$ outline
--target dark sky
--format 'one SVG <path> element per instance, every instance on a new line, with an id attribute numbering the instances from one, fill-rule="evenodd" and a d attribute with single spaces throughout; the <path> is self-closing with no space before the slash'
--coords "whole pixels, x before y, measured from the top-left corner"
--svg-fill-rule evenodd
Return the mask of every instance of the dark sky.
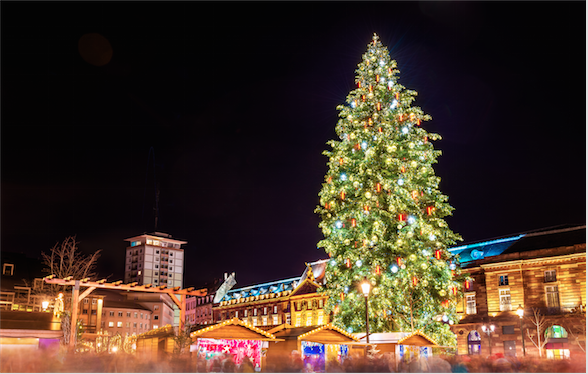
<path id="1" fill-rule="evenodd" d="M 185 286 L 199 285 L 234 270 L 240 286 L 300 275 L 306 262 L 326 257 L 315 245 L 322 237 L 314 211 L 326 169 L 325 142 L 335 137 L 336 108 L 353 88 L 355 70 L 375 31 L 399 64 L 401 84 L 420 93 L 415 103 L 434 118 L 423 127 L 444 137 L 434 145 L 443 152 L 435 169 L 441 180 L 440 188 L 456 211 L 447 220 L 451 229 L 463 236 L 465 243 L 561 224 L 586 224 L 586 2 L 290 2 L 126 2 L 2 2 L 1 249 L 37 256 L 70 235 L 77 235 L 81 250 L 87 253 L 103 248 L 99 271 L 112 280 L 122 279 L 125 239 L 153 229 L 154 190 L 159 189 L 159 230 L 186 241 Z M 86 56 L 112 48 L 112 55 Z"/>

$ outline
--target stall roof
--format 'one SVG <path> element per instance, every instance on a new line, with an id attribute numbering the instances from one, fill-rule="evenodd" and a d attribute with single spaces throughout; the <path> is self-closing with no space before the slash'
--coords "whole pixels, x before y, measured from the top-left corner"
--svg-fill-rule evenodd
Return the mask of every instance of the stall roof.
<path id="1" fill-rule="evenodd" d="M 137 334 L 137 339 L 146 339 L 158 337 L 162 337 L 166 336 L 173 335 L 174 330 L 172 326 L 168 324 L 157 329 L 151 330 L 142 334 L 138 335 Z"/>
<path id="2" fill-rule="evenodd" d="M 298 327 L 294 327 L 284 324 L 271 330 L 270 330 L 277 338 L 302 340 L 325 344 L 346 344 L 355 342 L 355 343 L 359 342 L 359 339 L 343 330 L 331 324 L 321 325 L 323 326 Z"/>
<path id="3" fill-rule="evenodd" d="M 242 340 L 252 340 L 275 341 L 281 341 L 284 339 L 278 339 L 272 334 L 242 321 L 237 318 L 235 318 L 195 331 L 190 334 L 191 338 L 227 339 Z"/>
<path id="4" fill-rule="evenodd" d="M 439 345 L 432 339 L 425 334 L 420 331 L 417 331 L 399 340 L 398 344 L 404 345 L 421 346 L 435 346 Z"/>

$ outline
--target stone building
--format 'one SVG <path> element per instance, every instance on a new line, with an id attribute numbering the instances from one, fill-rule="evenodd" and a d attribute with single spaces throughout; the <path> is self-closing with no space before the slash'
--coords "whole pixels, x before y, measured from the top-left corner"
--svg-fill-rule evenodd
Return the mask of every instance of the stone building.
<path id="1" fill-rule="evenodd" d="M 451 248 L 452 252 L 460 256 L 463 270 L 472 278 L 464 284 L 464 298 L 458 301 L 457 310 L 460 317 L 459 323 L 452 326 L 452 330 L 457 336 L 459 354 L 480 354 L 484 356 L 499 353 L 520 357 L 524 354 L 552 358 L 570 358 L 576 354 L 585 355 L 580 345 L 585 348 L 586 264 L 586 226 L 569 227 L 563 226 Z M 538 330 L 535 322 L 543 321 Z M 517 313 L 524 312 L 521 319 Z"/>
<path id="2" fill-rule="evenodd" d="M 326 260 L 321 260 L 308 265 L 301 277 L 295 277 L 231 290 L 225 294 L 218 304 L 213 307 L 214 321 L 221 322 L 235 317 L 254 326 L 264 329 L 275 327 L 283 324 L 287 324 L 295 327 L 323 325 L 329 323 L 329 316 L 325 314 L 324 306 L 327 296 L 317 291 L 324 279 L 324 273 Z"/>

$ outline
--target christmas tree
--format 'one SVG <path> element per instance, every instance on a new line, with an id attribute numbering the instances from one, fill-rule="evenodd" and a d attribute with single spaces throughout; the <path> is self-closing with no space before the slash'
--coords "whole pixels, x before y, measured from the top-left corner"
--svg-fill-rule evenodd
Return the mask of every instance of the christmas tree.
<path id="1" fill-rule="evenodd" d="M 351 332 L 366 331 L 364 298 L 359 284 L 368 280 L 371 286 L 368 301 L 370 332 L 391 331 L 421 331 L 442 344 L 455 344 L 455 337 L 444 322 L 456 322 L 455 305 L 462 292 L 464 278 L 460 274 L 458 261 L 447 248 L 462 238 L 451 231 L 443 218 L 451 214 L 453 209 L 438 188 L 440 180 L 435 174 L 432 166 L 441 152 L 433 148 L 431 141 L 440 139 L 439 135 L 427 132 L 420 126 L 431 117 L 412 104 L 417 93 L 399 85 L 397 64 L 375 34 L 356 70 L 356 88 L 347 95 L 347 105 L 338 105 L 339 117 L 336 132 L 340 139 L 327 142 L 333 149 L 322 153 L 329 157 L 327 174 L 319 195 L 320 204 L 315 211 L 323 218 L 320 224 L 325 238 L 317 244 L 329 255 L 324 291 L 328 294 L 327 310 L 331 311 L 334 324 Z"/>

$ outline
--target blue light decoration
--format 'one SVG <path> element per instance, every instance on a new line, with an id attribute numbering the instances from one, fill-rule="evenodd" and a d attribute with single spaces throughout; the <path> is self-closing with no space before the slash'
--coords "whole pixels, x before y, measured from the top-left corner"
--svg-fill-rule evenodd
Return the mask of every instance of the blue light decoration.
<path id="1" fill-rule="evenodd" d="M 338 229 L 342 228 L 342 224 L 343 225 L 341 221 L 337 220 L 339 221 L 336 221 L 335 225 L 337 229 L 338 227 Z"/>
<path id="2" fill-rule="evenodd" d="M 398 105 L 398 101 L 395 99 L 394 99 L 390 107 L 390 109 L 395 109 Z M 388 84 L 389 87 L 392 87 L 392 82 L 391 80 Z"/>
<path id="3" fill-rule="evenodd" d="M 385 61 L 384 60 L 380 60 L 379 62 L 380 66 L 384 66 L 385 65 Z"/>
<path id="4" fill-rule="evenodd" d="M 414 224 L 416 222 L 416 218 L 414 216 L 410 215 L 409 215 L 407 219 L 407 222 L 410 224 Z"/>
<path id="5" fill-rule="evenodd" d="M 362 149 L 366 150 L 364 149 L 366 149 L 368 145 L 367 142 L 363 141 L 361 144 Z"/>
<path id="6" fill-rule="evenodd" d="M 409 130 L 408 127 L 403 127 L 402 129 L 402 133 L 404 134 L 408 134 Z"/>
<path id="7" fill-rule="evenodd" d="M 356 108 L 356 104 L 355 101 L 352 101 L 350 104 L 350 105 L 352 108 Z"/>
<path id="8" fill-rule="evenodd" d="M 350 292 L 349 291 L 349 287 L 347 286 L 345 286 L 344 291 L 346 293 Z"/>
<path id="9" fill-rule="evenodd" d="M 347 330 L 347 331 L 349 334 L 353 333 L 353 331 L 352 327 L 348 327 Z"/>
<path id="10" fill-rule="evenodd" d="M 442 317 L 442 321 L 445 322 L 449 321 L 448 320 L 447 314 L 446 316 L 445 313 Z"/>
<path id="11" fill-rule="evenodd" d="M 451 270 L 455 270 L 456 268 L 456 267 L 455 263 L 450 263 L 449 267 L 450 267 Z"/>
<path id="12" fill-rule="evenodd" d="M 345 173 L 342 173 L 340 176 L 341 181 L 346 181 L 347 179 L 347 177 Z"/>
<path id="13" fill-rule="evenodd" d="M 343 134 L 340 136 L 342 140 L 346 140 L 347 138 L 347 134 L 343 133 L 345 134 Z"/>
<path id="14" fill-rule="evenodd" d="M 384 83 L 382 84 L 386 83 L 386 79 L 383 77 L 381 78 L 380 79 L 381 83 Z"/>
<path id="15" fill-rule="evenodd" d="M 472 249 L 471 256 L 474 259 L 478 259 L 483 258 L 484 254 L 484 252 L 483 251 L 473 250 Z"/>
<path id="16" fill-rule="evenodd" d="M 399 179 L 397 183 L 402 186 L 404 184 L 404 180 L 403 179 Z"/>
<path id="17" fill-rule="evenodd" d="M 307 341 L 301 341 L 301 347 L 304 355 L 324 355 L 324 344 Z"/>
<path id="18" fill-rule="evenodd" d="M 422 252 L 424 256 L 429 256 L 430 254 L 430 252 L 426 249 L 425 248 Z"/>
<path id="19" fill-rule="evenodd" d="M 399 269 L 398 268 L 396 265 L 392 265 L 390 268 L 391 272 L 393 273 L 397 273 Z"/>
<path id="20" fill-rule="evenodd" d="M 337 264 L 335 260 L 331 260 L 330 264 L 332 265 L 330 266 L 336 266 Z"/>
<path id="21" fill-rule="evenodd" d="M 361 260 L 357 260 L 356 262 L 356 266 L 360 267 L 361 265 L 362 267 L 362 261 Z"/>
<path id="22" fill-rule="evenodd" d="M 429 235 L 429 240 L 433 241 L 436 240 L 436 236 L 432 234 Z"/>

